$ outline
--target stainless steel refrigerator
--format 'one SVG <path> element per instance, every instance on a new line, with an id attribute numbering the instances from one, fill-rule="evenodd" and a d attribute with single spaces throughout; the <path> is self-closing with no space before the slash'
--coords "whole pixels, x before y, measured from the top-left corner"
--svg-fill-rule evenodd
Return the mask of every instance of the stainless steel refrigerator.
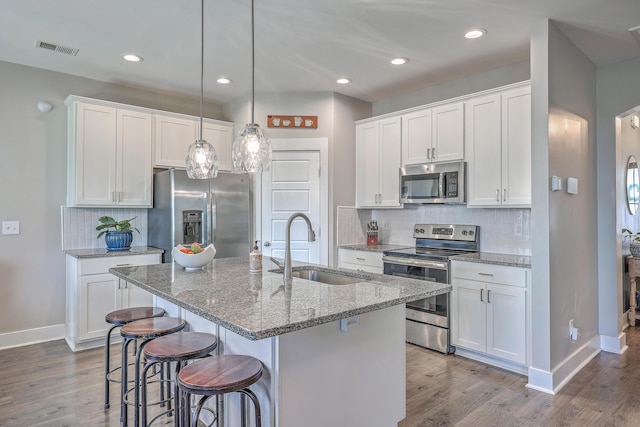
<path id="1" fill-rule="evenodd" d="M 148 211 L 148 245 L 164 249 L 163 262 L 172 262 L 171 249 L 178 244 L 188 245 L 194 242 L 200 243 L 204 246 L 213 243 L 216 249 L 215 258 L 222 258 L 248 255 L 252 246 L 250 239 L 250 202 L 248 174 L 219 173 L 216 178 L 209 180 L 190 180 L 184 170 L 169 169 L 154 174 L 154 193 L 153 208 Z"/>

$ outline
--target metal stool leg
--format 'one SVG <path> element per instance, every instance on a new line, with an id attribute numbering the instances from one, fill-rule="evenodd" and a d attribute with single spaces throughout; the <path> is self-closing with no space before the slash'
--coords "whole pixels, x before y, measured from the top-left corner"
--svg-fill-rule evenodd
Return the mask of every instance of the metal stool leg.
<path id="1" fill-rule="evenodd" d="M 132 340 L 123 338 L 122 347 L 121 382 L 121 413 L 120 420 L 123 427 L 127 427 L 128 407 L 127 409 L 126 397 L 128 382 L 128 359 L 127 354 L 129 345 Z"/>
<path id="2" fill-rule="evenodd" d="M 253 404 L 255 413 L 256 420 L 255 425 L 257 427 L 261 427 L 261 412 L 259 403 L 257 398 L 255 394 L 249 389 L 244 389 L 237 392 L 243 394 L 242 402 L 244 403 L 245 399 L 245 396 L 250 398 Z M 243 422 L 245 422 L 244 417 L 245 415 L 243 410 Z"/>
<path id="3" fill-rule="evenodd" d="M 114 329 L 118 327 L 118 325 L 114 325 L 114 326 L 110 328 L 108 332 L 106 337 L 105 360 L 105 395 L 104 410 L 109 409 L 110 405 L 110 383 L 109 379 L 110 369 L 110 342 L 111 334 Z"/>
<path id="4" fill-rule="evenodd" d="M 140 362 L 141 356 L 145 346 L 150 341 L 144 341 L 139 345 L 136 353 L 134 369 L 135 374 L 134 379 L 134 426 L 137 427 L 140 425 L 140 374 Z"/>

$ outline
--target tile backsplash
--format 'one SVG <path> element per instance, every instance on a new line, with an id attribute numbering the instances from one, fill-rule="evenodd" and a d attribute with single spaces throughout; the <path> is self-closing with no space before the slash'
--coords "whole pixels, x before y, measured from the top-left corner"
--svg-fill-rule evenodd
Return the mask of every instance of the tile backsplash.
<path id="1" fill-rule="evenodd" d="M 99 225 L 98 218 L 102 216 L 110 216 L 118 220 L 127 219 L 136 217 L 132 224 L 141 233 L 133 232 L 133 246 L 147 246 L 147 209 L 98 208 L 73 208 L 62 206 L 61 210 L 62 232 L 62 250 L 79 249 L 85 249 L 106 248 L 104 238 L 96 239 L 98 232 L 94 229 Z"/>
<path id="2" fill-rule="evenodd" d="M 531 255 L 530 236 L 530 209 L 488 209 L 468 208 L 464 206 L 448 205 L 427 205 L 429 206 L 406 207 L 402 209 L 370 209 L 338 208 L 338 215 L 339 235 L 338 244 L 364 243 L 366 222 L 370 219 L 377 220 L 380 229 L 379 233 L 380 243 L 389 244 L 411 245 L 416 244 L 412 234 L 414 224 L 421 223 L 452 224 L 467 224 L 480 226 L 480 250 L 484 252 L 502 253 L 520 255 Z M 356 241 L 347 241 L 350 237 Z M 357 215 L 351 211 L 357 211 Z"/>

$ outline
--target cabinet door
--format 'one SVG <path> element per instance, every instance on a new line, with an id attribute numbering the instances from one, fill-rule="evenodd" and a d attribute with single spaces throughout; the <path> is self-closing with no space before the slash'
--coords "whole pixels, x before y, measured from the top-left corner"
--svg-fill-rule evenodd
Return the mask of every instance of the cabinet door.
<path id="1" fill-rule="evenodd" d="M 379 206 L 388 207 L 396 207 L 400 206 L 400 177 L 401 149 L 401 117 L 396 117 L 380 121 L 380 159 L 379 163 L 380 173 L 380 187 Z"/>
<path id="2" fill-rule="evenodd" d="M 147 291 L 137 286 L 128 284 L 126 281 L 122 280 L 120 282 L 120 289 L 122 293 L 122 300 L 121 304 L 123 308 L 146 306 L 153 306 L 153 295 Z"/>
<path id="3" fill-rule="evenodd" d="M 233 167 L 232 162 L 232 155 L 231 153 L 233 141 L 233 126 L 210 122 L 204 121 L 203 124 L 203 138 L 215 148 L 218 159 L 219 171 L 232 171 Z M 199 126 L 199 122 L 195 124 L 198 129 Z"/>
<path id="4" fill-rule="evenodd" d="M 487 294 L 484 283 L 462 279 L 454 279 L 453 281 L 451 321 L 452 325 L 452 341 L 453 345 L 482 352 L 486 352 L 486 298 Z"/>
<path id="5" fill-rule="evenodd" d="M 116 163 L 117 167 L 116 184 L 117 195 L 116 199 L 118 205 L 127 206 L 152 207 L 152 118 L 152 114 L 117 109 L 117 128 Z"/>
<path id="6" fill-rule="evenodd" d="M 487 354 L 506 359 L 522 364 L 526 364 L 526 292 L 524 288 L 494 284 L 487 284 Z"/>
<path id="7" fill-rule="evenodd" d="M 155 129 L 155 150 L 154 167 L 168 167 L 185 168 L 188 148 L 196 139 L 196 129 L 195 120 L 170 116 L 154 115 Z"/>
<path id="8" fill-rule="evenodd" d="M 503 206 L 531 206 L 531 103 L 530 86 L 505 92 L 502 96 L 502 168 Z"/>
<path id="9" fill-rule="evenodd" d="M 494 206 L 501 205 L 502 196 L 501 149 L 501 96 L 496 94 L 470 100 L 465 103 L 465 135 L 467 159 L 467 192 L 468 206 Z"/>
<path id="10" fill-rule="evenodd" d="M 464 159 L 464 113 L 463 102 L 458 103 L 449 104 L 433 108 L 432 113 L 432 138 L 431 161 L 440 162 L 456 161 Z"/>
<path id="11" fill-rule="evenodd" d="M 379 145 L 380 141 L 379 132 L 379 121 L 356 125 L 356 207 L 378 207 L 377 203 L 379 190 L 379 156 L 380 150 Z"/>
<path id="12" fill-rule="evenodd" d="M 80 276 L 79 303 L 80 311 L 79 316 L 78 341 L 105 337 L 110 325 L 105 322 L 105 316 L 110 312 L 121 308 L 120 293 L 118 287 L 119 279 L 110 274 L 97 274 L 91 275 Z"/>
<path id="13" fill-rule="evenodd" d="M 74 134 L 71 138 L 70 157 L 69 170 L 68 201 L 69 205 L 76 206 L 112 205 L 115 201 L 116 184 L 116 108 L 81 103 L 77 103 L 71 108 L 75 108 L 75 118 Z"/>
<path id="14" fill-rule="evenodd" d="M 432 113 L 431 109 L 425 109 L 405 114 L 402 117 L 402 142 L 401 146 L 402 164 L 403 167 L 407 165 L 426 163 L 431 161 L 432 129 Z"/>

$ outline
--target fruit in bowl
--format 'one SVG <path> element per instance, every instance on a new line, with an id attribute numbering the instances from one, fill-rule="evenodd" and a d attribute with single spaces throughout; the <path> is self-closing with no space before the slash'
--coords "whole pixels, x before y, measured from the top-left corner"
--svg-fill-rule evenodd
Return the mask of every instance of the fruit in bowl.
<path id="1" fill-rule="evenodd" d="M 216 252 L 215 247 L 211 244 L 203 248 L 199 243 L 195 243 L 189 246 L 178 245 L 172 249 L 172 256 L 174 261 L 188 270 L 196 270 L 201 268 L 213 260 Z"/>

